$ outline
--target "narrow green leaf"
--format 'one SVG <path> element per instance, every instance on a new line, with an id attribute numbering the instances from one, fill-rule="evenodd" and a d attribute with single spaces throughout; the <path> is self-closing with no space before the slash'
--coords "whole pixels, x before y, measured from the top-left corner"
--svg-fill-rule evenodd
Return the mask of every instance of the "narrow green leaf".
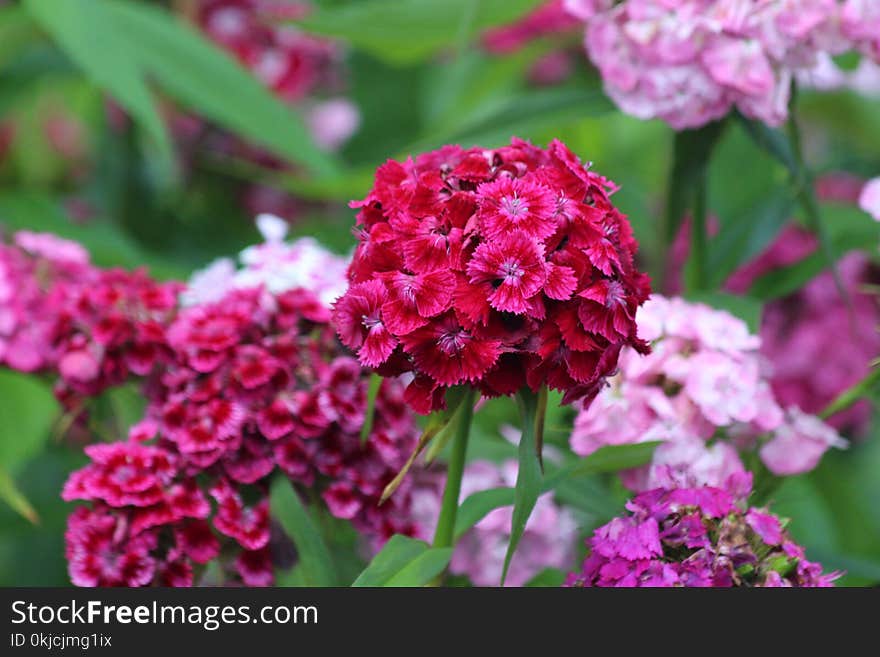
<path id="1" fill-rule="evenodd" d="M 112 21 L 108 28 L 116 30 L 124 40 L 125 52 L 165 90 L 183 104 L 236 133 L 295 163 L 301 164 L 313 172 L 325 176 L 337 175 L 338 167 L 335 158 L 315 144 L 302 118 L 225 52 L 189 26 L 176 19 L 166 11 L 150 5 L 119 0 L 89 0 L 88 4 L 104 6 Z"/>
<path id="2" fill-rule="evenodd" d="M 375 413 L 375 405 L 379 390 L 382 384 L 383 378 L 375 373 L 371 373 L 368 386 L 367 402 L 367 406 L 365 418 L 360 437 L 362 445 L 366 443 L 372 431 Z"/>
<path id="3" fill-rule="evenodd" d="M 53 419 L 58 413 L 57 403 L 48 385 L 34 377 L 16 372 L 0 370 L 0 451 L 0 466 L 12 471 L 19 465 L 38 454 L 48 439 Z"/>
<path id="4" fill-rule="evenodd" d="M 547 386 L 542 386 L 538 393 L 534 430 L 536 455 L 542 474 L 544 470 L 543 455 L 544 433 L 547 413 L 548 391 Z"/>
<path id="5" fill-rule="evenodd" d="M 6 468 L 0 465 L 0 499 L 7 503 L 11 508 L 33 524 L 39 524 L 39 517 L 36 511 L 25 496 L 18 488 Z"/>
<path id="6" fill-rule="evenodd" d="M 597 85 L 588 87 L 533 90 L 506 95 L 482 106 L 471 116 L 457 121 L 446 129 L 442 129 L 428 135 L 402 150 L 407 154 L 434 148 L 446 143 L 457 143 L 463 146 L 502 144 L 509 141 L 511 135 L 527 136 L 536 131 L 592 116 L 599 116 L 613 110 L 613 106 Z"/>
<path id="7" fill-rule="evenodd" d="M 390 538 L 386 544 L 354 582 L 351 586 L 358 587 L 379 587 L 384 585 L 410 563 L 429 549 L 428 543 L 397 534 Z"/>
<path id="8" fill-rule="evenodd" d="M 331 555 L 317 526 L 287 478 L 283 476 L 277 476 L 272 483 L 270 494 L 270 506 L 272 515 L 279 521 L 296 546 L 302 568 L 301 573 L 309 586 L 333 586 L 337 584 L 337 578 Z"/>
<path id="9" fill-rule="evenodd" d="M 708 244 L 708 262 L 707 271 L 709 282 L 708 289 L 718 289 L 735 270 L 762 252 L 777 236 L 790 218 L 796 201 L 790 189 L 778 189 L 750 209 L 746 216 L 729 217 L 722 229 Z"/>
<path id="10" fill-rule="evenodd" d="M 659 442 L 655 441 L 630 445 L 604 446 L 589 456 L 547 474 L 540 489 L 540 494 L 557 490 L 575 478 L 590 475 L 616 472 L 644 465 L 650 461 Z M 514 505 L 515 501 L 515 488 L 500 487 L 473 493 L 463 501 L 458 510 L 455 528 L 455 536 L 457 540 L 494 509 Z"/>
<path id="11" fill-rule="evenodd" d="M 761 121 L 753 120 L 747 118 L 736 111 L 735 116 L 738 123 L 745 131 L 757 146 L 771 155 L 795 176 L 799 175 L 797 160 L 787 137 L 782 131 L 768 126 Z"/>
<path id="12" fill-rule="evenodd" d="M 528 389 L 522 389 L 518 395 L 522 421 L 522 434 L 518 450 L 519 463 L 515 490 L 513 515 L 511 523 L 511 534 L 502 572 L 501 582 L 503 586 L 513 556 L 525 530 L 526 525 L 541 492 L 542 482 L 542 471 L 536 455 L 535 421 L 537 415 L 538 397 Z"/>
<path id="13" fill-rule="evenodd" d="M 660 441 L 651 441 L 628 445 L 603 446 L 590 455 L 568 466 L 562 468 L 548 477 L 545 483 L 545 489 L 551 489 L 566 479 L 580 476 L 604 473 L 611 473 L 641 466 L 649 462 Z"/>
<path id="14" fill-rule="evenodd" d="M 475 492 L 465 499 L 460 506 L 457 513 L 454 536 L 456 541 L 494 509 L 514 505 L 514 488 L 502 487 Z"/>
<path id="15" fill-rule="evenodd" d="M 839 412 L 845 410 L 856 403 L 861 399 L 874 394 L 880 389 L 880 367 L 875 367 L 864 377 L 859 381 L 842 392 L 825 407 L 820 413 L 820 417 L 826 419 Z"/>
<path id="16" fill-rule="evenodd" d="M 426 58 L 443 48 L 453 46 L 463 40 L 461 33 L 462 17 L 470 12 L 471 17 L 466 26 L 466 37 L 492 26 L 512 22 L 540 4 L 541 0 L 482 0 L 478 3 L 471 0 L 362 0 L 359 2 L 321 8 L 298 22 L 303 29 L 315 33 L 344 39 L 353 45 L 393 64 L 410 64 Z"/>
<path id="17" fill-rule="evenodd" d="M 447 393 L 447 410 L 441 412 L 438 420 L 440 424 L 424 458 L 426 464 L 432 463 L 443 450 L 455 434 L 456 427 L 460 424 L 461 416 L 465 411 L 463 404 L 466 399 L 472 399 L 469 395 L 461 394 L 460 388 L 452 388 Z"/>
<path id="18" fill-rule="evenodd" d="M 419 438 L 416 446 L 401 469 L 391 482 L 386 486 L 380 498 L 379 504 L 384 503 L 394 492 L 402 482 L 420 454 L 436 435 L 448 426 L 449 419 L 442 413 L 435 413 L 430 416 L 427 426 Z"/>
<path id="19" fill-rule="evenodd" d="M 58 44 L 95 84 L 107 92 L 124 107 L 155 141 L 166 156 L 171 154 L 171 143 L 143 76 L 143 72 L 132 52 L 127 38 L 115 25 L 108 11 L 108 4 L 100 0 L 66 0 L 62 3 L 43 0 L 24 0 L 24 5 L 33 18 L 51 35 Z"/>
<path id="20" fill-rule="evenodd" d="M 454 549 L 449 547 L 446 548 L 431 548 L 425 551 L 408 563 L 384 583 L 384 587 L 417 587 L 424 586 L 432 581 L 444 571 L 450 560 Z"/>

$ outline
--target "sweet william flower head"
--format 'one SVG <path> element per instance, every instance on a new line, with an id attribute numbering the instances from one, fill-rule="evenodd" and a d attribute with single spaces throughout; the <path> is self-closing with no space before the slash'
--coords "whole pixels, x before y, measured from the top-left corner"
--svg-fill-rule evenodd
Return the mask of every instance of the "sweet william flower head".
<path id="1" fill-rule="evenodd" d="M 444 388 L 469 383 L 487 396 L 508 395 L 527 385 L 534 390 L 545 384 L 564 392 L 566 402 L 591 398 L 616 365 L 618 352 L 626 345 L 645 352 L 647 345 L 636 337 L 635 311 L 649 293 L 648 278 L 633 265 L 637 245 L 626 218 L 610 203 L 614 185 L 585 166 L 566 146 L 555 140 L 546 150 L 515 138 L 510 145 L 494 150 L 448 146 L 402 163 L 390 161 L 378 168 L 373 189 L 364 200 L 351 204 L 359 210 L 356 232 L 360 242 L 348 271 L 350 288 L 334 305 L 334 322 L 342 342 L 356 352 L 361 363 L 389 376 L 409 372 L 415 375 L 407 391 L 407 401 L 421 413 L 442 406 Z"/>
<path id="2" fill-rule="evenodd" d="M 590 550 L 580 572 L 569 575 L 566 585 L 584 587 L 825 587 L 832 586 L 838 574 L 824 574 L 820 565 L 806 560 L 803 549 L 792 541 L 779 518 L 763 509 L 746 508 L 736 493 L 721 488 L 702 487 L 692 488 L 652 489 L 639 494 L 627 505 L 628 515 L 618 517 L 596 530 L 588 543 Z M 746 487 L 740 486 L 740 493 L 749 493 Z"/>

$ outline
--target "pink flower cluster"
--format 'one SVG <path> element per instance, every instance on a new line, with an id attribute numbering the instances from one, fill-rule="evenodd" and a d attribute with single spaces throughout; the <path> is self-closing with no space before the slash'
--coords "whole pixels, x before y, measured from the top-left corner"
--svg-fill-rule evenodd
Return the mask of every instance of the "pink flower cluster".
<path id="1" fill-rule="evenodd" d="M 189 284 L 182 296 L 183 304 L 188 305 L 217 301 L 233 289 L 262 287 L 270 293 L 276 294 L 297 288 L 305 288 L 315 295 L 322 304 L 328 306 L 345 292 L 347 285 L 345 274 L 348 264 L 348 259 L 330 253 L 311 238 L 301 238 L 292 242 L 283 241 L 288 229 L 287 223 L 275 215 L 263 214 L 256 217 L 256 224 L 264 239 L 263 243 L 246 248 L 239 256 L 241 266 L 238 270 L 231 259 L 221 259 L 191 277 Z"/>
<path id="2" fill-rule="evenodd" d="M 13 236 L 14 245 L 0 245 L 0 362 L 20 371 L 52 371 L 59 376 L 55 394 L 71 409 L 80 398 L 95 396 L 108 387 L 120 384 L 130 376 L 146 376 L 164 356 L 164 327 L 175 309 L 179 283 L 157 283 L 141 271 L 128 272 L 118 269 L 103 270 L 93 266 L 82 246 L 47 234 L 20 231 Z"/>
<path id="3" fill-rule="evenodd" d="M 409 519 L 407 485 L 380 508 L 379 495 L 402 466 L 417 438 L 417 427 L 403 401 L 403 388 L 394 380 L 385 380 L 379 391 L 371 436 L 363 444 L 359 433 L 365 420 L 367 379 L 361 366 L 341 350 L 328 323 L 330 311 L 310 290 L 296 288 L 274 295 L 259 287 L 229 291 L 220 301 L 183 308 L 166 331 L 169 360 L 144 386 L 148 401 L 145 418 L 132 429 L 129 441 L 87 448 L 93 463 L 72 475 L 64 491 L 64 499 L 93 501 L 91 511 L 78 510 L 71 518 L 67 538 L 71 575 L 75 583 L 109 585 L 132 572 L 125 584 L 163 583 L 166 571 L 175 573 L 179 585 L 191 584 L 193 566 L 215 558 L 219 542 L 205 520 L 227 541 L 223 555 L 235 554 L 235 572 L 246 585 L 265 585 L 272 582 L 267 478 L 278 469 L 297 485 L 318 490 L 333 516 L 351 521 L 357 529 L 382 539 L 396 533 L 412 534 L 415 530 Z M 203 540 L 192 549 L 185 538 L 190 527 Z M 205 491 L 216 501 L 213 511 Z M 126 570 L 130 560 L 139 567 Z"/>
<path id="4" fill-rule="evenodd" d="M 569 510 L 556 504 L 549 493 L 540 497 L 528 521 L 522 538 L 511 562 L 505 585 L 517 587 L 524 585 L 546 568 L 568 569 L 573 562 L 577 531 L 576 521 Z M 475 586 L 498 586 L 501 579 L 505 554 L 510 537 L 513 509 L 509 506 L 495 509 L 482 519 L 457 542 L 449 567 L 450 573 L 466 576 Z M 440 513 L 443 478 L 426 471 L 417 474 L 413 494 L 412 511 L 419 537 L 430 542 Z M 502 487 L 514 487 L 518 466 L 515 461 L 508 461 L 499 465 L 486 461 L 475 461 L 468 464 L 463 475 L 460 501 L 477 492 Z"/>
<path id="5" fill-rule="evenodd" d="M 488 396 L 512 394 L 526 385 L 534 389 L 546 384 L 565 393 L 565 402 L 594 396 L 606 375 L 614 370 L 620 349 L 628 345 L 645 352 L 646 346 L 636 337 L 635 310 L 649 294 L 649 280 L 633 264 L 637 245 L 626 219 L 609 201 L 615 186 L 582 165 L 577 157 L 557 140 L 545 150 L 515 138 L 510 145 L 494 150 L 448 146 L 402 163 L 389 161 L 377 170 L 374 187 L 363 202 L 356 202 L 358 246 L 349 270 L 350 288 L 334 306 L 334 323 L 344 344 L 357 352 L 360 362 L 391 376 L 411 371 L 415 376 L 407 391 L 407 400 L 419 413 L 442 407 L 444 389 L 468 382 Z"/>
<path id="6" fill-rule="evenodd" d="M 751 507 L 745 510 L 737 505 L 735 496 L 726 490 L 710 487 L 670 489 L 658 488 L 641 493 L 626 505 L 631 515 L 618 517 L 596 530 L 588 543 L 591 549 L 580 572 L 570 574 L 567 586 L 589 587 L 830 587 L 839 574 L 824 574 L 820 564 L 808 561 L 802 548 L 791 540 L 779 518 L 763 509 Z"/>
<path id="7" fill-rule="evenodd" d="M 748 116 L 775 126 L 787 119 L 790 85 L 795 72 L 812 69 L 821 53 L 838 54 L 855 48 L 879 60 L 880 8 L 874 0 L 763 0 L 759 1 L 723 0 L 566 0 L 566 9 L 586 23 L 584 46 L 602 76 L 608 94 L 624 112 L 643 119 L 660 118 L 678 130 L 698 127 L 722 117 L 735 108 Z"/>
<path id="8" fill-rule="evenodd" d="M 620 372 L 576 420 L 570 443 L 576 454 L 587 455 L 604 445 L 661 441 L 651 465 L 624 473 L 625 484 L 636 491 L 659 487 L 706 485 L 725 487 L 732 476 L 739 476 L 745 471 L 736 449 L 759 449 L 760 457 L 771 471 L 778 475 L 792 475 L 813 469 L 828 447 L 844 447 L 846 443 L 835 431 L 815 417 L 806 415 L 795 406 L 783 411 L 772 393 L 758 350 L 761 341 L 749 332 L 745 323 L 726 312 L 676 298 L 668 299 L 655 294 L 638 313 L 639 336 L 652 343 L 652 354 L 643 357 L 632 350 L 625 350 L 620 357 Z"/>
<path id="9" fill-rule="evenodd" d="M 880 304 L 874 294 L 865 290 L 865 285 L 878 281 L 877 270 L 863 254 L 853 251 L 837 262 L 837 272 L 850 301 L 841 297 L 830 270 L 823 272 L 792 294 L 767 304 L 764 309 L 760 333 L 762 342 L 761 352 L 771 365 L 771 384 L 776 398 L 784 405 L 795 405 L 810 413 L 818 413 L 840 393 L 868 374 L 871 360 L 880 355 L 880 336 L 876 328 L 880 323 Z M 799 226 L 789 225 L 763 253 L 729 279 L 726 288 L 739 294 L 747 291 L 756 278 L 768 272 L 791 265 L 817 251 L 818 244 L 814 236 Z M 842 429 L 864 430 L 870 416 L 870 406 L 864 401 L 830 419 L 833 425 Z M 822 375 L 816 376 L 816 362 L 822 362 Z"/>

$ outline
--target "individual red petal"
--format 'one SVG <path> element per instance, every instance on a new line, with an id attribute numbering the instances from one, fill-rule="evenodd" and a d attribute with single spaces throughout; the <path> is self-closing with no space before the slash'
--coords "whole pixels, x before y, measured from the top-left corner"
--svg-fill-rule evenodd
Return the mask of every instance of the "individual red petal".
<path id="1" fill-rule="evenodd" d="M 175 540 L 178 547 L 192 560 L 200 564 L 205 564 L 218 556 L 220 548 L 219 542 L 207 522 L 203 520 L 192 520 L 175 528 Z"/>
<path id="2" fill-rule="evenodd" d="M 404 398 L 406 402 L 415 412 L 423 415 L 427 415 L 433 411 L 441 409 L 445 406 L 444 398 L 443 394 L 444 390 L 438 386 L 437 382 L 429 377 L 422 375 L 418 375 L 410 382 L 405 391 Z"/>
<path id="3" fill-rule="evenodd" d="M 547 280 L 544 288 L 544 292 L 549 298 L 557 300 L 567 300 L 571 298 L 577 286 L 577 278 L 571 268 L 551 263 L 547 263 Z"/>
<path id="4" fill-rule="evenodd" d="M 348 483 L 342 482 L 336 482 L 325 490 L 322 496 L 330 511 L 335 517 L 349 520 L 355 517 L 362 508 L 362 502 Z"/>
<path id="5" fill-rule="evenodd" d="M 272 566 L 270 550 L 267 548 L 256 550 L 244 551 L 236 558 L 235 565 L 236 569 L 241 577 L 244 584 L 251 587 L 264 587 L 271 586 L 274 582 L 274 575 Z"/>
<path id="6" fill-rule="evenodd" d="M 577 308 L 567 305 L 557 309 L 554 314 L 553 318 L 560 331 L 565 344 L 571 349 L 578 351 L 583 351 L 598 350 L 599 346 L 596 340 L 596 336 L 586 330 L 583 326 L 579 318 Z"/>
<path id="7" fill-rule="evenodd" d="M 277 440 L 290 433 L 295 426 L 292 412 L 286 403 L 281 399 L 275 399 L 273 402 L 263 409 L 257 414 L 257 425 L 261 433 L 269 440 Z"/>

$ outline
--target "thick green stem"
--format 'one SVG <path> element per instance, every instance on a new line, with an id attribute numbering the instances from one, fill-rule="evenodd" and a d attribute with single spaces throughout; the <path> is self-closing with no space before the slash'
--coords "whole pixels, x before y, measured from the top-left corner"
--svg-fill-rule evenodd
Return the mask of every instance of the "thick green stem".
<path id="1" fill-rule="evenodd" d="M 474 390 L 468 389 L 463 400 L 452 446 L 452 450 L 448 464 L 447 478 L 443 496 L 441 509 L 433 543 L 434 547 L 452 547 L 454 540 L 454 533 L 463 473 L 476 395 Z"/>

